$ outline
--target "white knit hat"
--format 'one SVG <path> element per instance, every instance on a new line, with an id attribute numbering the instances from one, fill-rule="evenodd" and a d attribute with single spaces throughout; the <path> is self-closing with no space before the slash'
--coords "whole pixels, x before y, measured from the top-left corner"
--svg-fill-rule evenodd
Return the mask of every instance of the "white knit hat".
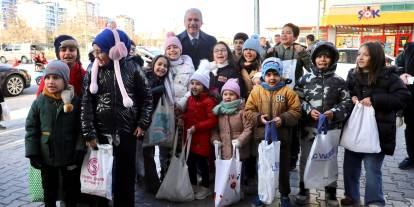
<path id="1" fill-rule="evenodd" d="M 191 77 L 190 80 L 196 80 L 200 82 L 208 89 L 209 89 L 210 83 L 210 63 L 208 60 L 204 59 L 202 60 L 201 60 L 198 68 L 195 72 Z"/>

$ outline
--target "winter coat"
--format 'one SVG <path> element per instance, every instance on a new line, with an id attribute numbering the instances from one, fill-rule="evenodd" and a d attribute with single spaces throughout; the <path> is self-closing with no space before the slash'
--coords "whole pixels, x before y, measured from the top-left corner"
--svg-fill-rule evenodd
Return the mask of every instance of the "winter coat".
<path id="1" fill-rule="evenodd" d="M 80 151 L 84 149 L 84 142 L 80 135 L 79 114 L 80 116 L 80 100 L 76 97 L 72 99 L 73 111 L 64 113 L 63 108 L 64 102 L 60 99 L 55 99 L 45 95 L 42 92 L 36 99 L 32 104 L 32 105 L 26 120 L 25 151 L 26 149 L 25 155 L 27 158 L 40 157 L 43 163 L 48 165 L 57 167 L 75 164 L 76 160 L 76 151 Z"/>
<path id="2" fill-rule="evenodd" d="M 299 99 L 297 94 L 291 89 L 285 86 L 275 91 L 270 91 L 265 89 L 260 85 L 256 85 L 251 92 L 249 97 L 246 103 L 245 110 L 246 115 L 254 124 L 257 127 L 254 132 L 254 137 L 258 142 L 264 138 L 264 126 L 260 120 L 260 116 L 265 114 L 269 115 L 271 119 L 275 118 L 276 116 L 280 117 L 282 121 L 282 125 L 278 129 L 278 134 L 281 141 L 285 141 L 290 138 L 290 127 L 295 126 L 297 122 L 301 115 L 301 107 Z"/>
<path id="3" fill-rule="evenodd" d="M 412 76 L 414 76 L 414 42 L 410 42 L 407 46 L 403 53 L 401 53 L 398 57 L 398 63 L 396 59 L 396 63 L 399 68 L 398 73 L 399 71 L 399 74 L 407 73 L 411 75 Z M 414 123 L 414 97 L 412 97 L 407 104 L 407 106 L 404 111 L 404 122 L 408 125 L 413 125 Z M 406 85 L 406 86 L 411 93 L 412 94 L 414 94 L 414 85 L 412 84 L 408 84 L 410 85 Z"/>
<path id="4" fill-rule="evenodd" d="M 217 119 L 212 110 L 216 103 L 215 99 L 206 93 L 203 93 L 198 96 L 189 96 L 187 103 L 187 107 L 184 113 L 183 118 L 184 122 L 185 134 L 186 136 L 187 131 L 190 127 L 195 126 L 195 132 L 192 136 L 191 147 L 190 151 L 205 157 L 209 156 L 210 152 L 210 142 L 211 130 L 215 127 L 217 123 Z"/>
<path id="5" fill-rule="evenodd" d="M 241 73 L 243 79 L 246 87 L 247 92 L 247 96 L 252 91 L 253 87 L 255 84 L 253 81 L 254 76 L 260 71 L 260 64 L 258 64 L 256 68 L 252 69 L 249 69 L 242 64 L 244 63 L 240 63 Z"/>
<path id="6" fill-rule="evenodd" d="M 193 74 L 195 71 L 193 63 L 191 59 L 188 55 L 182 55 L 178 61 L 173 61 L 172 60 L 171 65 L 169 70 L 172 72 L 173 76 L 173 84 L 175 103 L 183 109 L 184 109 L 188 98 L 190 95 L 189 91 L 190 79 Z"/>
<path id="7" fill-rule="evenodd" d="M 112 62 L 105 66 L 99 68 L 97 76 L 97 83 L 99 88 L 96 94 L 91 94 L 89 89 L 91 81 L 90 82 L 91 75 L 89 71 L 84 80 L 84 86 L 81 115 L 82 131 L 83 135 L 87 141 L 97 138 L 100 143 L 108 143 L 108 136 L 112 136 L 119 135 L 122 142 L 122 135 L 131 136 L 135 129 L 139 127 L 144 130 L 148 128 L 151 119 L 152 103 L 152 96 L 150 87 L 146 78 L 143 72 L 135 61 L 129 58 L 120 59 L 121 74 L 126 91 L 134 103 L 131 108 L 127 108 L 123 105 L 121 93 L 116 80 L 114 67 Z"/>
<path id="8" fill-rule="evenodd" d="M 237 114 L 229 115 L 222 114 L 218 116 L 218 127 L 213 128 L 211 138 L 213 144 L 214 139 L 222 142 L 221 152 L 222 156 L 222 159 L 232 159 L 232 140 L 237 139 L 240 144 L 240 159 L 247 159 L 250 155 L 250 141 L 252 134 L 253 127 L 253 123 L 246 117 L 243 109 L 240 109 Z"/>
<path id="9" fill-rule="evenodd" d="M 212 73 L 210 73 L 210 89 L 216 89 L 220 95 L 221 93 L 221 89 L 228 79 L 234 78 L 238 79 L 238 83 L 240 88 L 240 93 L 241 97 L 246 98 L 247 94 L 247 93 L 243 78 L 242 78 L 241 74 L 237 68 L 235 68 L 229 64 L 229 65 L 217 69 L 212 71 Z"/>
<path id="10" fill-rule="evenodd" d="M 152 100 L 152 112 L 155 111 L 156 108 L 160 99 L 164 93 L 165 89 L 164 84 L 164 79 L 163 77 L 161 78 L 155 75 L 155 73 L 150 69 L 146 69 L 145 72 L 146 79 L 148 80 L 148 83 L 151 88 Z"/>
<path id="11" fill-rule="evenodd" d="M 198 68 L 201 59 L 207 59 L 211 60 L 211 56 L 212 50 L 214 46 L 217 42 L 216 38 L 205 33 L 200 30 L 198 40 L 197 46 L 195 49 L 187 32 L 188 31 L 184 31 L 178 35 L 177 36 L 181 43 L 183 48 L 182 53 L 183 55 L 187 55 L 191 57 L 193 63 L 195 68 Z"/>
<path id="12" fill-rule="evenodd" d="M 351 69 L 348 74 L 347 81 L 347 87 L 350 92 L 350 97 L 356 96 L 360 100 L 370 96 L 372 105 L 375 111 L 375 116 L 377 123 L 379 134 L 380 144 L 382 152 L 388 155 L 393 155 L 396 143 L 396 111 L 403 109 L 406 105 L 407 101 L 410 97 L 410 93 L 395 71 L 395 67 L 385 67 L 378 76 L 374 87 L 368 87 L 368 74 L 364 73 L 358 76 L 356 69 Z"/>

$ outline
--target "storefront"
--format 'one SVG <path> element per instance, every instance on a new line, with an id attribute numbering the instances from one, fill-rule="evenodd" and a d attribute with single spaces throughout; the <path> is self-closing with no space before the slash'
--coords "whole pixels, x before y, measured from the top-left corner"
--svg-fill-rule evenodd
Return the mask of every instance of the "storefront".
<path id="1" fill-rule="evenodd" d="M 327 39 L 332 42 L 334 42 L 338 48 L 357 48 L 363 43 L 367 41 L 374 40 L 380 41 L 384 44 L 385 52 L 391 56 L 395 56 L 402 51 L 405 43 L 413 40 L 414 18 L 414 3 L 394 3 L 392 4 L 381 4 L 353 6 L 332 6 L 329 10 L 326 15 L 322 17 L 322 25 L 327 28 Z"/>

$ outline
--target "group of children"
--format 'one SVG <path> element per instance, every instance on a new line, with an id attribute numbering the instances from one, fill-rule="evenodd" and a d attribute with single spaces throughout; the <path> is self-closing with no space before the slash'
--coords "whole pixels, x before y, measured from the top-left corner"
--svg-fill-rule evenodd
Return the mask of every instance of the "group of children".
<path id="1" fill-rule="evenodd" d="M 196 71 L 190 58 L 182 53 L 181 42 L 172 34 L 168 34 L 165 46 L 165 54 L 155 57 L 150 67 L 145 73 L 151 89 L 154 108 L 161 96 L 165 95 L 175 106 L 176 124 L 183 138 L 188 130 L 193 135 L 187 163 L 191 183 L 197 199 L 203 199 L 210 195 L 210 158 L 212 154 L 211 144 L 221 145 L 222 159 L 229 159 L 232 155 L 232 145 L 240 148 L 240 158 L 243 164 L 242 184 L 254 183 L 256 167 L 251 160 L 257 153 L 257 143 L 264 138 L 264 125 L 271 120 L 275 122 L 281 143 L 280 158 L 279 187 L 281 206 L 290 206 L 290 183 L 289 174 L 292 163 L 293 134 L 300 119 L 304 126 L 300 140 L 300 190 L 295 199 L 296 204 L 306 204 L 309 198 L 309 190 L 304 187 L 303 174 L 307 158 L 316 135 L 316 126 L 320 115 L 324 114 L 329 121 L 328 129 L 340 129 L 352 110 L 353 105 L 359 101 L 362 105 L 374 107 L 378 124 L 387 123 L 383 128 L 379 127 L 380 140 L 382 151 L 376 154 L 358 153 L 346 149 L 344 165 L 345 199 L 341 200 L 342 205 L 358 205 L 360 201 L 359 194 L 359 179 L 362 160 L 365 164 L 367 181 L 365 203 L 370 204 L 385 205 L 384 197 L 382 192 L 381 167 L 385 154 L 392 155 L 395 145 L 395 111 L 403 108 L 410 94 L 392 68 L 385 68 L 384 52 L 380 43 L 369 42 L 362 45 L 358 54 L 356 69 L 349 71 L 347 82 L 334 73 L 339 56 L 338 52 L 333 44 L 321 41 L 312 47 L 309 60 L 303 59 L 301 67 L 307 63 L 311 71 L 303 75 L 298 73 L 296 85 L 293 89 L 288 86 L 289 78 L 284 76 L 283 60 L 286 53 L 290 53 L 293 58 L 304 58 L 307 51 L 294 44 L 298 35 L 295 24 L 286 24 L 283 29 L 286 35 L 282 34 L 282 49 L 274 48 L 268 53 L 270 57 L 262 61 L 260 55 L 262 49 L 256 36 L 249 38 L 242 33 L 236 34 L 234 42 L 238 47 L 233 53 L 225 42 L 218 42 L 212 50 L 212 62 L 203 59 Z M 67 75 L 52 68 L 53 64 L 49 64 L 45 72 L 46 87 L 43 93 L 34 103 L 28 117 L 26 145 L 33 149 L 25 154 L 29 157 L 34 157 L 32 165 L 43 163 L 47 166 L 52 164 L 37 159 L 44 159 L 54 152 L 42 147 L 52 141 L 47 138 L 49 132 L 53 134 L 57 125 L 47 126 L 51 124 L 52 117 L 44 120 L 44 112 L 39 107 L 50 107 L 54 109 L 60 105 L 39 105 L 40 99 L 45 99 L 52 103 L 60 103 L 60 95 L 67 84 Z M 143 151 L 147 191 L 155 194 L 166 173 L 171 149 L 160 146 L 161 178 L 158 177 L 154 160 L 154 147 L 146 147 Z M 338 206 L 335 182 L 325 188 L 327 205 Z M 252 203 L 255 207 L 264 205 L 258 197 Z M 62 82 L 58 87 L 48 82 L 52 79 Z M 79 110 L 78 106 L 73 102 L 74 112 Z M 201 175 L 201 182 L 198 186 L 197 174 Z M 275 53 L 283 52 L 281 58 Z"/>

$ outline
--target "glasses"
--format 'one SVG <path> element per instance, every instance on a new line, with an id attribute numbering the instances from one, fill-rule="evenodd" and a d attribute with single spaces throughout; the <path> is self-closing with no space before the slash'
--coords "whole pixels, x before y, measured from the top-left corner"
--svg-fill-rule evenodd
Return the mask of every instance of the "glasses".
<path id="1" fill-rule="evenodd" d="M 221 50 L 217 49 L 213 51 L 213 52 L 217 54 L 218 53 L 224 53 L 228 51 L 225 49 L 219 49 Z"/>

